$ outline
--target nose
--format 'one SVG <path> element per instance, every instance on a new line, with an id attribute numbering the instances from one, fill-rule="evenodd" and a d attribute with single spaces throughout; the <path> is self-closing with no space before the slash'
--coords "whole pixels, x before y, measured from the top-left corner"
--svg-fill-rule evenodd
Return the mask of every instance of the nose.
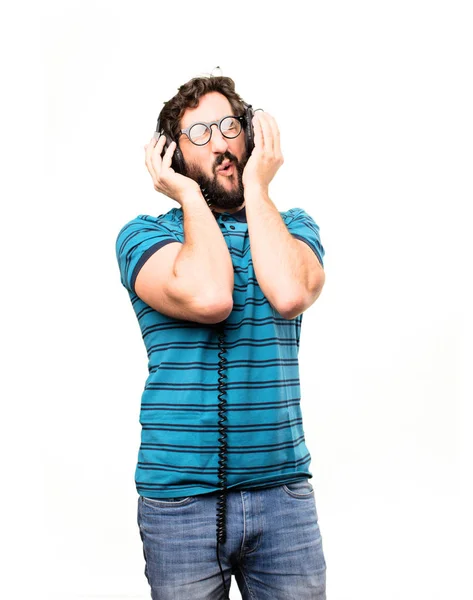
<path id="1" fill-rule="evenodd" d="M 228 148 L 228 143 L 226 139 L 222 134 L 219 129 L 217 125 L 212 125 L 211 128 L 212 134 L 210 142 L 212 148 L 212 152 L 221 153 L 225 152 Z M 212 129 L 213 126 L 216 129 Z"/>

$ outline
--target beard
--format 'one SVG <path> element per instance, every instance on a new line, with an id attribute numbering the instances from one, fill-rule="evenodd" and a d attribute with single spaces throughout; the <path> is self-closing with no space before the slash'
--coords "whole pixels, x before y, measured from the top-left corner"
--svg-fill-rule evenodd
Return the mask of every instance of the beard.
<path id="1" fill-rule="evenodd" d="M 231 152 L 226 152 L 220 155 L 215 164 L 213 177 L 209 177 L 203 172 L 199 166 L 194 163 L 186 163 L 185 168 L 185 175 L 198 183 L 200 187 L 205 189 L 209 197 L 209 206 L 224 209 L 231 209 L 240 207 L 244 202 L 244 187 L 242 181 L 243 170 L 248 160 L 245 154 L 241 162 Z M 228 177 L 232 183 L 231 189 L 227 189 L 220 181 L 221 176 L 215 170 L 226 160 L 230 160 L 234 167 L 234 173 Z"/>

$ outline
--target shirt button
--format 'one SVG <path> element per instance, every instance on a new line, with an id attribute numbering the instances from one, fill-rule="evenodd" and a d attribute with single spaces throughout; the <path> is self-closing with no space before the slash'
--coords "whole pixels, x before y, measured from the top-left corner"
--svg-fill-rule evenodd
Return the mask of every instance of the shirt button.
<path id="1" fill-rule="evenodd" d="M 230 229 L 234 230 L 235 228 L 235 226 L 231 225 L 230 224 Z"/>
<path id="2" fill-rule="evenodd" d="M 225 220 L 223 221 L 227 220 L 227 217 L 226 216 L 222 216 L 222 220 Z"/>

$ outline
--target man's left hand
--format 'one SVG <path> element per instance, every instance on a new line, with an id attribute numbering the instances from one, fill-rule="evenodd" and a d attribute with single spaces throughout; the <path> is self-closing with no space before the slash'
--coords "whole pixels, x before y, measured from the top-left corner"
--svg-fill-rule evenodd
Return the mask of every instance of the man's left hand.
<path id="1" fill-rule="evenodd" d="M 247 163 L 244 169 L 242 177 L 242 181 L 245 188 L 252 186 L 259 187 L 267 189 L 270 182 L 284 161 L 281 151 L 279 130 L 276 121 L 269 113 L 261 111 L 256 111 L 252 120 L 255 146 Z"/>

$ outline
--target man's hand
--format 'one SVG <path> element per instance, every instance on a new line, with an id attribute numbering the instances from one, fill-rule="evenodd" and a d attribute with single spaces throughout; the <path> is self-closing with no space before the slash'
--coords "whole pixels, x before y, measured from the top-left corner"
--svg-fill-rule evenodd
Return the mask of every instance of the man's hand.
<path id="1" fill-rule="evenodd" d="M 145 152 L 145 163 L 152 178 L 155 190 L 162 193 L 175 200 L 181 205 L 187 195 L 200 191 L 198 183 L 192 179 L 176 172 L 171 166 L 172 162 L 172 156 L 176 147 L 176 142 L 173 141 L 161 159 L 161 155 L 166 139 L 165 135 L 161 135 L 157 141 L 153 136 L 149 144 L 144 146 Z"/>
<path id="2" fill-rule="evenodd" d="M 280 136 L 277 124 L 274 118 L 266 112 L 259 111 L 254 114 L 252 121 L 254 132 L 255 146 L 243 172 L 242 180 L 245 188 L 252 186 L 260 187 L 266 189 L 268 188 L 270 182 L 284 161 L 280 147 Z"/>

